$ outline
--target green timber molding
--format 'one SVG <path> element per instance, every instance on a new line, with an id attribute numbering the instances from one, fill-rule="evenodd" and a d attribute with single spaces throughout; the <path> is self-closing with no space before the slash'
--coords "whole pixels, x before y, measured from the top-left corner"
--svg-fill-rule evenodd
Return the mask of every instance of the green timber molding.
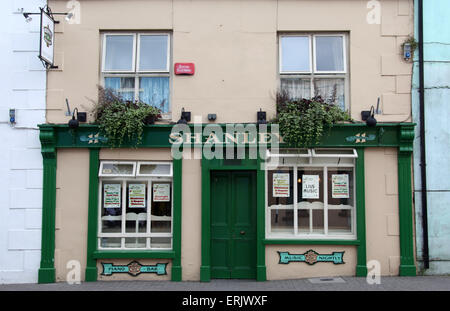
<path id="1" fill-rule="evenodd" d="M 356 204 L 356 214 L 357 238 L 360 242 L 357 248 L 357 257 L 356 276 L 367 276 L 367 270 L 366 247 L 366 228 L 365 205 L 365 183 L 364 148 L 358 148 L 357 151 L 358 157 L 356 160 Z"/>
<path id="2" fill-rule="evenodd" d="M 109 148 L 107 142 L 99 131 L 98 125 L 83 124 L 76 130 L 69 129 L 67 124 L 41 124 L 40 129 L 41 150 L 43 157 L 43 201 L 42 224 L 42 250 L 38 282 L 42 283 L 55 282 L 54 254 L 55 250 L 56 160 L 57 148 L 91 148 L 89 174 L 91 178 L 89 188 L 88 253 L 86 272 L 86 280 L 96 280 L 97 269 L 93 264 L 95 259 L 113 255 L 117 258 L 124 258 L 124 253 L 96 251 L 98 183 L 97 171 L 99 148 Z M 318 146 L 324 148 L 356 148 L 359 155 L 356 166 L 357 180 L 364 180 L 364 147 L 398 147 L 399 218 L 400 224 L 400 242 L 401 254 L 400 275 L 416 275 L 416 268 L 414 263 L 411 168 L 411 159 L 415 123 L 379 123 L 374 127 L 367 127 L 365 123 L 334 124 L 325 134 Z M 209 192 L 210 184 L 210 170 L 230 169 L 257 170 L 257 280 L 266 279 L 265 252 L 265 245 L 271 243 L 265 239 L 265 175 L 259 159 L 256 164 L 243 162 L 242 165 L 228 166 L 214 160 L 202 159 L 202 227 L 202 259 L 200 275 L 202 281 L 208 281 L 210 277 L 210 226 Z M 173 258 L 172 280 L 181 280 L 181 160 L 174 160 L 174 193 L 180 193 L 174 200 L 174 219 L 173 252 L 127 252 L 131 259 L 135 253 L 136 258 Z M 357 275 L 364 276 L 367 272 L 365 265 L 366 251 L 364 203 L 364 183 L 357 182 L 357 229 L 358 241 L 353 244 L 358 246 Z M 137 148 L 168 148 L 172 146 L 169 138 L 174 125 L 164 124 L 145 126 L 142 143 Z M 127 142 L 121 147 L 126 148 L 134 147 L 133 142 Z M 218 124 L 225 132 L 226 124 Z M 208 137 L 202 136 L 202 145 Z M 190 129 L 194 132 L 194 125 L 189 125 Z M 281 143 L 280 147 L 288 147 Z M 201 124 L 202 129 L 207 125 Z M 333 241 L 326 241 L 331 245 Z M 297 243 L 306 243 L 304 240 Z"/>
<path id="3" fill-rule="evenodd" d="M 400 133 L 400 142 L 398 150 L 398 184 L 399 216 L 400 242 L 400 276 L 416 276 L 416 269 L 414 257 L 413 226 L 412 192 L 413 191 L 411 179 L 412 175 L 412 164 L 411 160 L 413 148 L 414 130 L 414 126 L 411 125 L 402 127 Z"/>
<path id="4" fill-rule="evenodd" d="M 405 135 L 409 135 L 409 129 L 416 125 L 411 123 L 379 123 L 374 127 L 369 127 L 364 123 L 343 123 L 341 124 L 336 124 L 324 131 L 324 135 L 321 141 L 317 146 L 324 147 L 351 147 L 355 148 L 360 147 L 392 147 L 411 148 L 412 152 L 412 146 L 409 141 L 404 141 Z M 78 129 L 74 130 L 69 129 L 67 124 L 43 124 L 39 126 L 41 130 L 48 130 L 52 129 L 54 132 L 56 148 L 96 148 L 109 147 L 106 138 L 100 133 L 98 125 L 88 124 L 82 124 Z M 145 126 L 141 145 L 137 148 L 147 147 L 162 148 L 172 146 L 171 141 L 169 138 L 174 125 L 168 124 L 158 124 Z M 209 124 L 196 125 L 188 124 L 192 134 L 194 131 L 194 127 L 198 127 L 202 130 Z M 225 134 L 227 124 L 214 124 L 214 126 L 221 128 Z M 125 142 L 122 147 L 127 148 L 134 147 L 133 142 Z M 202 136 L 202 144 L 208 139 L 208 135 Z M 271 129 L 270 124 L 266 126 L 269 133 Z M 281 143 L 280 147 L 288 147 Z M 194 146 L 196 142 L 192 139 Z M 225 138 L 218 138 L 225 141 Z"/>
<path id="5" fill-rule="evenodd" d="M 42 230 L 41 253 L 41 258 L 40 267 L 38 273 L 38 283 L 51 283 L 55 282 L 55 267 L 54 263 L 55 243 L 55 219 L 56 197 L 56 162 L 55 134 L 54 129 L 50 127 L 50 128 L 40 128 L 41 153 L 43 157 L 43 188 L 42 211 Z"/>

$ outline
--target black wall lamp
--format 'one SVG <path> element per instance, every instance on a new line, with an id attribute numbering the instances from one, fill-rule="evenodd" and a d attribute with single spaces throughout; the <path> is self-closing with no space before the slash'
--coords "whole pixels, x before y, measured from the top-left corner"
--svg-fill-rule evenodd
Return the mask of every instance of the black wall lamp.
<path id="1" fill-rule="evenodd" d="M 257 123 L 258 125 L 263 124 L 267 124 L 266 117 L 266 113 L 264 110 L 263 112 L 261 108 L 260 107 L 260 111 L 257 112 Z"/>
<path id="2" fill-rule="evenodd" d="M 373 106 L 372 105 L 370 111 L 361 111 L 361 116 L 363 121 L 366 121 L 367 126 L 372 127 L 376 125 L 377 123 L 377 121 L 374 116 L 375 112 L 375 110 Z"/>
<path id="3" fill-rule="evenodd" d="M 72 120 L 71 118 L 68 123 L 69 128 L 74 129 L 78 128 L 80 122 L 86 122 L 87 116 L 86 112 L 78 112 L 78 108 L 74 108 L 72 116 Z M 75 110 L 76 112 L 77 117 L 75 119 Z"/>
<path id="4" fill-rule="evenodd" d="M 181 113 L 181 116 L 177 124 L 186 124 L 191 121 L 191 112 L 187 111 L 186 112 L 183 106 Z"/>
<path id="5" fill-rule="evenodd" d="M 53 13 L 49 6 L 45 5 L 44 8 L 39 8 L 43 10 L 45 10 L 53 19 L 53 15 L 65 15 L 65 19 L 68 21 L 69 21 L 73 18 L 74 14 L 70 12 L 68 13 Z M 41 12 L 37 13 L 31 12 L 23 12 L 23 8 L 22 10 L 22 13 L 28 23 L 32 21 L 32 19 L 31 15 L 41 15 Z M 58 21 L 54 21 L 55 24 L 57 24 L 60 22 Z"/>

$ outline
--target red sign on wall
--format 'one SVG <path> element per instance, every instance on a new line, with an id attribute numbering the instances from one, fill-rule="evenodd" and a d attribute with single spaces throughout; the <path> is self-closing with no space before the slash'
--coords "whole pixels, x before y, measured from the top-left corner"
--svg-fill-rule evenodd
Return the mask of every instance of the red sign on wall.
<path id="1" fill-rule="evenodd" d="M 194 75 L 195 71 L 195 68 L 194 63 L 175 63 L 174 67 L 176 76 L 177 75 Z"/>

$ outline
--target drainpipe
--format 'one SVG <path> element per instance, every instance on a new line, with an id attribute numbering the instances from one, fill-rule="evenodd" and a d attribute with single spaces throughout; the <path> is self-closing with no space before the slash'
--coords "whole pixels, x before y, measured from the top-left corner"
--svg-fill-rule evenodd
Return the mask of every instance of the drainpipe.
<path id="1" fill-rule="evenodd" d="M 424 74 L 424 36 L 423 29 L 424 31 L 423 18 L 423 0 L 418 0 L 418 16 L 419 48 L 419 80 L 420 120 L 420 149 L 421 183 L 422 220 L 423 244 L 422 254 L 423 252 L 424 269 L 429 269 L 429 256 L 428 233 L 427 204 L 427 191 L 426 168 L 425 122 L 425 110 L 424 103 L 425 105 Z"/>

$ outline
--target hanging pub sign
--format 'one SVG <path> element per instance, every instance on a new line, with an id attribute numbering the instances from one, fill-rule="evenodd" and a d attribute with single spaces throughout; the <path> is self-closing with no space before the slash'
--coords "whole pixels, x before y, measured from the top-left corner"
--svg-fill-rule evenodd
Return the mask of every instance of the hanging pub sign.
<path id="1" fill-rule="evenodd" d="M 47 65 L 52 66 L 54 62 L 54 25 L 55 23 L 52 17 L 48 13 L 41 9 L 41 14 L 40 37 L 40 43 L 39 58 L 47 64 Z"/>
<path id="2" fill-rule="evenodd" d="M 273 176 L 273 197 L 290 197 L 290 186 L 289 177 L 290 177 L 289 173 L 274 173 Z"/>
<path id="3" fill-rule="evenodd" d="M 145 184 L 130 184 L 128 185 L 129 191 L 129 196 L 128 194 L 129 199 L 128 206 L 130 208 L 145 208 Z"/>
<path id="4" fill-rule="evenodd" d="M 302 178 L 302 198 L 305 199 L 319 199 L 319 176 L 317 175 L 303 175 Z"/>
<path id="5" fill-rule="evenodd" d="M 332 198 L 349 198 L 349 181 L 348 174 L 333 174 L 332 177 Z"/>

